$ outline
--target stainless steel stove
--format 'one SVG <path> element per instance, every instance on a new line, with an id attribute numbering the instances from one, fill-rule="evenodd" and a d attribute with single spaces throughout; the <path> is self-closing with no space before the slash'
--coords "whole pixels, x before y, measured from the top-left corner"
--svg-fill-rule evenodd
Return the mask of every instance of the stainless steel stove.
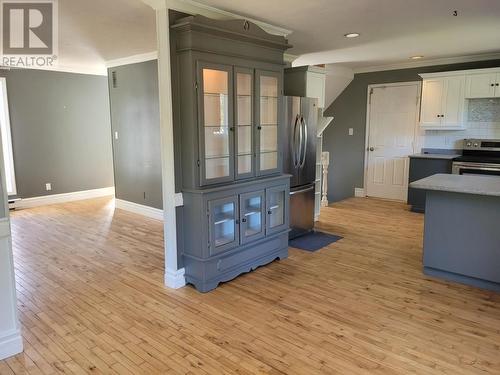
<path id="1" fill-rule="evenodd" d="M 455 158 L 453 163 L 452 174 L 466 174 L 500 176 L 500 139 L 464 139 L 464 146 L 462 156 Z"/>

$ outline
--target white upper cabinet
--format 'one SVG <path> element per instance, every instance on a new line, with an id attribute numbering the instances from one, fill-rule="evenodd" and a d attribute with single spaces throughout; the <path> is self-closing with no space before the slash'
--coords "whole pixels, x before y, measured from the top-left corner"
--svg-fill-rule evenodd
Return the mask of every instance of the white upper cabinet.
<path id="1" fill-rule="evenodd" d="M 491 72 L 493 73 L 472 74 L 467 76 L 466 81 L 466 87 L 465 96 L 467 99 L 478 98 L 485 98 L 500 97 L 500 72 Z"/>
<path id="2" fill-rule="evenodd" d="M 423 128 L 430 129 L 455 130 L 464 128 L 464 120 L 463 122 L 465 100 L 464 99 L 465 76 L 433 77 L 427 78 L 423 75 L 423 83 L 421 107 L 420 124 Z"/>

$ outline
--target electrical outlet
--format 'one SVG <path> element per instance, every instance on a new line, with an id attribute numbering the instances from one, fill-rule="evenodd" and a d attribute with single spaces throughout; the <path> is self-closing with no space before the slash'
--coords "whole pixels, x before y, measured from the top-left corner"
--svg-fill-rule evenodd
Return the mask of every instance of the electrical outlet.
<path id="1" fill-rule="evenodd" d="M 350 135 L 348 136 L 353 136 L 354 134 L 354 129 L 353 128 L 349 128 L 348 134 Z"/>
<path id="2" fill-rule="evenodd" d="M 51 191 L 52 189 L 51 183 L 47 183 L 45 184 L 46 190 L 47 191 Z"/>

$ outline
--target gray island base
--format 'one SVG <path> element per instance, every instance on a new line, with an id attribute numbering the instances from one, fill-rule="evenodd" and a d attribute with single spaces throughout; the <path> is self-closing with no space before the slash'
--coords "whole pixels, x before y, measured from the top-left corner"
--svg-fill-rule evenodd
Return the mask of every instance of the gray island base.
<path id="1" fill-rule="evenodd" d="M 411 184 L 412 188 L 426 190 L 426 202 L 424 238 L 423 269 L 425 274 L 469 285 L 500 292 L 500 178 L 489 176 L 478 176 L 437 174 L 415 182 Z"/>

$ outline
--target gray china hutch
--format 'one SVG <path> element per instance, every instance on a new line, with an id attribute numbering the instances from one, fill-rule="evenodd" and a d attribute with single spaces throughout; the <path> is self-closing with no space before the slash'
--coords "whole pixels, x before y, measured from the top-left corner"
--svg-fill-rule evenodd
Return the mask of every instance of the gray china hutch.
<path id="1" fill-rule="evenodd" d="M 283 53 L 289 46 L 285 37 L 268 34 L 256 25 L 244 20 L 218 21 L 201 16 L 189 16 L 172 23 L 172 51 L 175 69 L 174 88 L 174 132 L 179 143 L 176 162 L 184 204 L 178 230 L 181 236 L 182 254 L 186 280 L 203 293 L 214 289 L 218 284 L 277 259 L 288 257 L 289 205 L 289 175 L 283 174 L 282 164 L 283 104 Z"/>

